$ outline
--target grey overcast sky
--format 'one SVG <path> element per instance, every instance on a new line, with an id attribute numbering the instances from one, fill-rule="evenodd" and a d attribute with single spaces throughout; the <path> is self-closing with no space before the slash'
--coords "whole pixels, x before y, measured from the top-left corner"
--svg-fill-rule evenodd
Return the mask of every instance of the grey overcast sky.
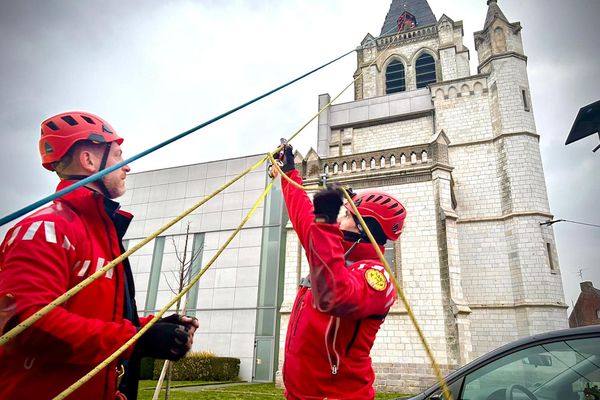
<path id="1" fill-rule="evenodd" d="M 341 54 L 356 47 L 368 32 L 378 36 L 391 0 L 245 0 L 228 1 L 206 0 L 69 0 L 0 0 L 0 177 L 3 187 L 0 215 L 5 215 L 55 191 L 56 178 L 41 167 L 37 147 L 40 121 L 53 114 L 72 109 L 88 110 L 105 117 L 125 139 L 124 148 L 126 158 L 215 116 Z M 564 147 L 564 142 L 579 108 L 600 98 L 599 60 L 600 0 L 498 0 L 499 5 L 510 22 L 520 21 L 530 80 L 532 98 L 552 213 L 558 218 L 600 224 L 598 167 L 600 155 L 590 152 L 598 143 L 597 135 Z M 279 138 L 289 136 L 316 112 L 318 93 L 336 94 L 351 81 L 357 62 L 354 54 L 331 67 L 131 165 L 133 172 L 265 152 L 275 147 Z M 575 301 L 579 291 L 577 271 L 600 288 L 600 267 L 598 261 L 600 229 L 563 222 L 554 225 L 567 303 Z M 471 52 L 471 73 L 475 75 L 477 58 L 472 32 L 482 29 L 487 9 L 486 0 L 428 0 L 438 20 L 443 14 L 464 22 L 464 42 Z M 304 155 L 316 142 L 316 127 L 313 122 L 293 143 Z M 341 100 L 352 101 L 352 89 Z"/>

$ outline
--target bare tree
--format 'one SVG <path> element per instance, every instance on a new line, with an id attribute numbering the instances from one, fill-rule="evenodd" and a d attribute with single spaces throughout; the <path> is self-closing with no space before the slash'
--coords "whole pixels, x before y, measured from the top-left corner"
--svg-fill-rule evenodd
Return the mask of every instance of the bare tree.
<path id="1" fill-rule="evenodd" d="M 193 249 L 189 261 L 187 257 L 190 233 L 190 221 L 187 224 L 183 251 L 180 252 L 175 241 L 175 236 L 171 237 L 177 260 L 178 267 L 175 271 L 170 271 L 175 281 L 177 287 L 172 287 L 167 278 L 166 271 L 163 275 L 171 292 L 175 295 L 180 294 L 185 286 L 189 283 L 192 277 L 193 269 L 198 257 L 202 254 L 203 246 L 201 246 L 197 249 Z M 163 380 L 166 374 L 167 378 L 165 392 L 165 400 L 169 400 L 172 376 L 172 363 L 166 359 L 152 400 L 157 400 L 161 389 Z M 187 295 L 178 299 L 176 305 L 176 313 L 180 313 L 185 315 L 187 308 Z"/>

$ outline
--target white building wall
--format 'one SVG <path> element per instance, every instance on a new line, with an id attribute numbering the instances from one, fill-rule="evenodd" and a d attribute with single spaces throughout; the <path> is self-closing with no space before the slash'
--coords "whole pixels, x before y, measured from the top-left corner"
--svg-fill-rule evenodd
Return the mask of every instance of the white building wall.
<path id="1" fill-rule="evenodd" d="M 209 351 L 218 355 L 240 358 L 240 379 L 252 380 L 256 318 L 264 208 L 261 204 L 242 230 L 199 280 L 196 315 L 201 322 L 194 341 L 194 351 Z M 241 158 L 132 174 L 128 178 L 128 191 L 120 200 L 124 210 L 134 213 L 134 219 L 125 237 L 130 248 L 180 214 L 217 190 L 256 162 L 260 157 L 253 156 Z M 265 187 L 266 175 L 263 167 L 259 167 L 204 204 L 163 233 L 165 244 L 156 299 L 156 309 L 163 308 L 174 296 L 173 289 L 177 288 L 179 263 L 177 254 L 182 255 L 188 223 L 190 228 L 187 258 L 191 256 L 194 233 L 204 233 L 204 246 L 202 254 L 202 267 L 205 267 L 246 215 Z M 143 310 L 146 303 L 148 286 L 152 266 L 153 240 L 130 257 L 136 288 L 136 300 L 139 310 Z"/>
<path id="2" fill-rule="evenodd" d="M 433 118 L 430 116 L 403 121 L 371 126 L 362 128 L 357 128 L 353 129 L 353 136 L 352 143 L 353 153 L 359 153 L 412 145 L 422 143 L 428 143 L 431 139 L 433 132 Z"/>

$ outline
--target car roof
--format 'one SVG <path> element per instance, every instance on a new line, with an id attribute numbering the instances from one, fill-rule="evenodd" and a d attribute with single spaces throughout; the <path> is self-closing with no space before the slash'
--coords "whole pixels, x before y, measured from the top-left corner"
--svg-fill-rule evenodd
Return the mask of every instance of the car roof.
<path id="1" fill-rule="evenodd" d="M 479 357 L 446 376 L 446 381 L 451 382 L 458 377 L 462 376 L 495 360 L 508 353 L 514 352 L 523 348 L 560 340 L 568 340 L 592 337 L 600 337 L 600 325 L 591 325 L 588 326 L 558 330 L 537 334 L 523 338 L 517 340 L 497 348 Z M 422 392 L 425 396 L 429 395 L 439 389 L 439 382 Z"/>

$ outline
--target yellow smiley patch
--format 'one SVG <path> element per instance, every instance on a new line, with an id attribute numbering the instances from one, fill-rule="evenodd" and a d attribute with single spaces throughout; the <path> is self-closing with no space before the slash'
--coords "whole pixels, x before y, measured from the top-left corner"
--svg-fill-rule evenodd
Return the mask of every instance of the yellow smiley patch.
<path id="1" fill-rule="evenodd" d="M 367 282 L 371 287 L 377 291 L 382 291 L 386 289 L 388 283 L 383 273 L 374 269 L 370 269 L 365 272 L 365 277 Z"/>

